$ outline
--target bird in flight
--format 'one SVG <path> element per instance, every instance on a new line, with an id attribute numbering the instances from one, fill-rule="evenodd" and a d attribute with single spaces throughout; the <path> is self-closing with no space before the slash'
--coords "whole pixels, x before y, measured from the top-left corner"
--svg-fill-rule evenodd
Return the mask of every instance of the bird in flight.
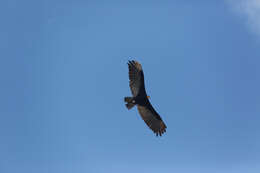
<path id="1" fill-rule="evenodd" d="M 159 114 L 154 109 L 149 101 L 149 97 L 146 93 L 144 79 L 144 75 L 141 64 L 136 61 L 132 60 L 133 61 L 128 61 L 129 75 L 129 85 L 132 93 L 132 97 L 125 97 L 124 100 L 126 102 L 126 106 L 128 110 L 132 108 L 136 105 L 139 113 L 144 121 L 147 125 L 156 135 L 156 136 L 160 135 L 160 136 L 165 132 L 167 127 L 166 126 Z"/>

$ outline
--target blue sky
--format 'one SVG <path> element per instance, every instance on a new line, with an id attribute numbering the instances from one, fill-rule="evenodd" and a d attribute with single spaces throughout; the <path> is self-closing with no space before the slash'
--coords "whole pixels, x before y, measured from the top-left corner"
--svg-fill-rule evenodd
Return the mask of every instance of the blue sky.
<path id="1" fill-rule="evenodd" d="M 259 4 L 256 0 L 232 1 L 182 1 L 178 0 L 164 1 L 84 1 L 60 0 L 32 1 L 5 0 L 0 2 L 0 17 L 1 21 L 0 36 L 0 78 L 1 82 L 0 93 L 0 139 L 0 173 L 108 173 L 134 172 L 223 173 L 260 173 L 260 151 L 260 68 L 260 45 Z M 127 60 L 137 59 L 143 66 L 147 91 L 151 98 L 151 102 L 168 126 L 166 134 L 158 138 L 147 128 L 135 109 L 128 111 L 123 102 L 123 96 L 129 96 Z"/>

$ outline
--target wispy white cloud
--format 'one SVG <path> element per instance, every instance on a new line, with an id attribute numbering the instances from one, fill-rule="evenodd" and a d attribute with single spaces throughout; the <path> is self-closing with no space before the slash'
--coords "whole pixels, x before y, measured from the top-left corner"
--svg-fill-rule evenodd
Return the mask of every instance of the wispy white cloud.
<path id="1" fill-rule="evenodd" d="M 249 27 L 249 28 L 260 36 L 260 0 L 227 0 L 228 4 L 230 4 L 234 11 L 244 16 Z"/>

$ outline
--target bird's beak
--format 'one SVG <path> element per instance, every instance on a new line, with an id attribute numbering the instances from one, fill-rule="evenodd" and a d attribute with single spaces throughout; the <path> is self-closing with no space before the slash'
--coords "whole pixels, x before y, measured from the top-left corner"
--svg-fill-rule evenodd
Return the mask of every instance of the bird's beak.
<path id="1" fill-rule="evenodd" d="M 150 99 L 150 96 L 147 96 L 147 99 Z"/>

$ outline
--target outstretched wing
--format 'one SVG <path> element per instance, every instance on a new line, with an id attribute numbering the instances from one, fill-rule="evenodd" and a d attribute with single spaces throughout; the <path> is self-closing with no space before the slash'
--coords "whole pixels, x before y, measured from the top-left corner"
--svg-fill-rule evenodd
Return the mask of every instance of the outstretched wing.
<path id="1" fill-rule="evenodd" d="M 156 136 L 160 135 L 161 136 L 165 131 L 166 133 L 166 128 L 167 128 L 163 121 L 159 115 L 154 109 L 150 103 L 148 99 L 147 100 L 147 104 L 143 106 L 144 105 L 138 105 L 137 107 L 140 114 L 142 118 L 148 126 L 156 135 Z"/>
<path id="2" fill-rule="evenodd" d="M 129 83 L 130 87 L 133 97 L 136 97 L 138 95 L 143 95 L 145 98 L 146 94 L 144 82 L 144 76 L 141 64 L 136 61 L 130 61 L 128 62 L 129 74 Z"/>

